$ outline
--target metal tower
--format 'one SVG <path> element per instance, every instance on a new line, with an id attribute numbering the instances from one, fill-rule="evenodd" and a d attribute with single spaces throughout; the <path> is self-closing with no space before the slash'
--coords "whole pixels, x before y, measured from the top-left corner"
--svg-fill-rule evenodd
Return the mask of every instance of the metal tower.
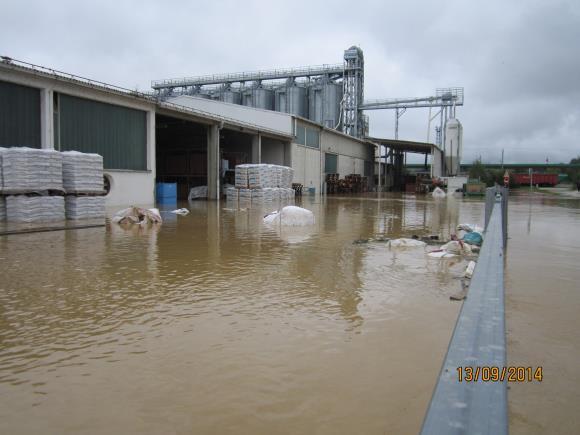
<path id="1" fill-rule="evenodd" d="M 355 137 L 363 137 L 365 134 L 365 124 L 363 114 L 359 107 L 363 104 L 364 96 L 364 58 L 362 50 L 359 47 L 353 46 L 344 51 L 343 97 L 342 106 L 342 131 L 345 133 Z"/>

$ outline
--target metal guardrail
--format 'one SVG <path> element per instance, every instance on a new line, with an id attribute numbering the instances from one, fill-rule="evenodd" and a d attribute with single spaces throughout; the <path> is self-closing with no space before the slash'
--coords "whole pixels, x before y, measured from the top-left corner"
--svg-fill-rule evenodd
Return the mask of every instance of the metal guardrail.
<path id="1" fill-rule="evenodd" d="M 489 434 L 500 435 L 508 433 L 507 391 L 506 380 L 501 378 L 494 382 L 488 378 L 492 367 L 497 367 L 497 373 L 499 378 L 506 363 L 505 317 L 504 298 L 504 252 L 507 235 L 507 189 L 495 187 L 487 189 L 486 202 L 486 225 L 485 238 L 473 276 L 469 290 L 468 296 L 463 305 L 421 430 L 421 435 L 444 434 Z M 465 374 L 470 370 L 475 379 L 467 382 Z"/>

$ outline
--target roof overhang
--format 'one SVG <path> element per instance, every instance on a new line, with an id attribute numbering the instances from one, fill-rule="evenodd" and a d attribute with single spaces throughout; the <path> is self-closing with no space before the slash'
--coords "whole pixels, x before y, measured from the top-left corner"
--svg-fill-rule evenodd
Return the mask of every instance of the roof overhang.
<path id="1" fill-rule="evenodd" d="M 434 148 L 440 151 L 438 146 L 432 143 L 400 140 L 381 138 L 370 137 L 366 137 L 367 140 L 392 149 L 397 151 L 414 153 L 425 154 L 431 154 Z"/>

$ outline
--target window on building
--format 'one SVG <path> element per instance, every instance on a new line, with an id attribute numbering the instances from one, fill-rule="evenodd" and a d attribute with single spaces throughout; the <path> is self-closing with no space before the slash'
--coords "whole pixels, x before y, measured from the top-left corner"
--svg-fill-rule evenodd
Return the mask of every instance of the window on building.
<path id="1" fill-rule="evenodd" d="M 318 128 L 314 128 L 306 127 L 302 125 L 296 125 L 296 143 L 310 147 L 315 148 L 320 148 L 320 132 Z"/>
<path id="2" fill-rule="evenodd" d="M 296 132 L 296 142 L 299 144 L 306 145 L 306 130 L 305 126 L 297 125 Z"/>
<path id="3" fill-rule="evenodd" d="M 330 174 L 334 174 L 338 172 L 337 169 L 338 155 L 334 154 L 325 153 L 325 173 Z"/>
<path id="4" fill-rule="evenodd" d="M 312 147 L 315 148 L 319 148 L 320 146 L 320 137 L 319 130 L 315 128 L 306 128 L 306 146 Z"/>

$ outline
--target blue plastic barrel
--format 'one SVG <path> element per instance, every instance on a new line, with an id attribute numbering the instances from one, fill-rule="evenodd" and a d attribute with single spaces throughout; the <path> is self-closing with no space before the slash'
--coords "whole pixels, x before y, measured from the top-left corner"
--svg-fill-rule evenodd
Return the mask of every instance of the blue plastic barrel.
<path id="1" fill-rule="evenodd" d="M 175 201 L 177 200 L 177 183 L 156 183 L 156 198 L 158 202 L 162 202 Z"/>

